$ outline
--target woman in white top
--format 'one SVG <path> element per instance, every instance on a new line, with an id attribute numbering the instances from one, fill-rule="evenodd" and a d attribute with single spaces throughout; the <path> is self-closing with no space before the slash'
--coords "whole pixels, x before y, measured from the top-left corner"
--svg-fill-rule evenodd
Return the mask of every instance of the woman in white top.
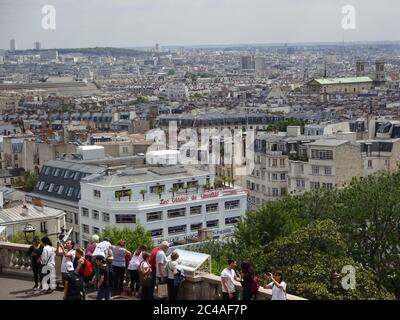
<path id="1" fill-rule="evenodd" d="M 283 280 L 282 272 L 277 270 L 274 274 L 270 273 L 269 274 L 272 281 L 264 288 L 268 289 L 272 289 L 272 296 L 271 300 L 287 300 L 286 295 L 286 284 Z"/>
<path id="2" fill-rule="evenodd" d="M 42 289 L 46 290 L 51 293 L 56 287 L 55 270 L 55 250 L 52 246 L 52 243 L 48 237 L 43 237 L 41 240 L 44 246 L 43 251 L 41 255 L 41 264 L 42 268 L 41 277 Z M 43 279 L 47 274 L 51 274 L 48 280 L 43 283 Z"/>
<path id="3" fill-rule="evenodd" d="M 130 261 L 128 266 L 128 270 L 130 277 L 130 285 L 131 291 L 134 296 L 139 296 L 140 283 L 139 280 L 139 272 L 138 270 L 140 265 L 143 260 L 143 256 L 142 253 L 148 250 L 146 245 L 141 245 L 135 252 Z"/>
<path id="4" fill-rule="evenodd" d="M 179 254 L 175 251 L 171 254 L 171 260 L 167 263 L 166 267 L 168 280 L 167 279 L 169 300 L 177 300 L 178 291 L 179 287 L 175 285 L 175 278 L 178 272 L 178 264 L 177 259 L 179 258 Z"/>

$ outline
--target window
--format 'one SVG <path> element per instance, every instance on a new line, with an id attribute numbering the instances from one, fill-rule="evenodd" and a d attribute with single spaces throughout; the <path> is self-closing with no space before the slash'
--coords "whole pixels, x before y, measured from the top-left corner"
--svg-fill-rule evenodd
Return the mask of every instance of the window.
<path id="1" fill-rule="evenodd" d="M 198 181 L 188 181 L 187 183 L 187 187 L 190 188 L 194 189 L 198 187 L 199 185 Z"/>
<path id="2" fill-rule="evenodd" d="M 272 167 L 277 167 L 277 159 L 272 159 Z"/>
<path id="3" fill-rule="evenodd" d="M 218 203 L 215 203 L 211 204 L 207 204 L 206 207 L 206 211 L 207 213 L 216 212 L 218 211 Z"/>
<path id="4" fill-rule="evenodd" d="M 45 182 L 43 181 L 41 181 L 38 188 L 39 190 L 43 190 L 43 188 L 45 184 Z"/>
<path id="5" fill-rule="evenodd" d="M 225 218 L 225 225 L 229 225 L 238 223 L 240 221 L 240 217 L 233 217 L 231 218 Z"/>
<path id="6" fill-rule="evenodd" d="M 304 172 L 304 165 L 300 165 L 300 171 L 302 175 Z"/>
<path id="7" fill-rule="evenodd" d="M 57 168 L 54 173 L 54 177 L 55 177 L 59 176 L 60 170 L 61 169 Z"/>
<path id="8" fill-rule="evenodd" d="M 123 147 L 122 150 L 123 148 L 122 153 L 128 153 L 128 147 Z"/>
<path id="9" fill-rule="evenodd" d="M 258 170 L 256 170 L 256 176 L 259 177 L 260 175 L 260 171 Z"/>
<path id="10" fill-rule="evenodd" d="M 124 215 L 117 214 L 116 216 L 115 214 L 116 222 L 117 223 L 136 223 L 136 215 L 132 214 L 128 214 Z"/>
<path id="11" fill-rule="evenodd" d="M 261 171 L 261 179 L 264 180 L 265 180 L 265 171 Z"/>
<path id="12" fill-rule="evenodd" d="M 100 198 L 101 196 L 101 192 L 98 190 L 93 190 L 93 194 L 95 198 Z"/>
<path id="13" fill-rule="evenodd" d="M 312 166 L 312 174 L 315 175 L 319 175 L 319 167 L 317 166 Z"/>
<path id="14" fill-rule="evenodd" d="M 323 182 L 322 187 L 328 190 L 332 190 L 333 186 L 333 184 L 331 183 L 324 183 Z"/>
<path id="15" fill-rule="evenodd" d="M 193 231 L 198 230 L 202 228 L 203 227 L 203 223 L 197 223 L 195 224 L 191 224 L 190 228 L 192 232 Z"/>
<path id="16" fill-rule="evenodd" d="M 286 174 L 285 173 L 281 173 L 281 181 L 286 181 Z"/>
<path id="17" fill-rule="evenodd" d="M 182 182 L 178 183 L 174 183 L 173 185 L 173 188 L 177 189 L 180 190 L 178 189 L 183 189 L 184 187 L 184 183 Z"/>
<path id="18" fill-rule="evenodd" d="M 84 224 L 82 224 L 83 233 L 89 234 L 90 231 L 88 230 L 90 230 L 88 225 Z"/>
<path id="19" fill-rule="evenodd" d="M 251 182 L 248 180 L 247 179 L 246 185 L 249 190 L 250 188 Z"/>
<path id="20" fill-rule="evenodd" d="M 150 212 L 146 214 L 147 216 L 147 222 L 158 221 L 158 220 L 162 220 L 162 211 L 158 211 L 156 212 Z"/>
<path id="21" fill-rule="evenodd" d="M 325 167 L 325 175 L 330 176 L 332 175 L 332 168 L 330 167 Z"/>
<path id="22" fill-rule="evenodd" d="M 156 194 L 157 192 L 157 190 L 161 190 L 161 192 L 165 192 L 165 185 L 161 185 L 157 186 L 151 186 L 150 189 L 150 193 L 152 194 Z"/>
<path id="23" fill-rule="evenodd" d="M 49 187 L 48 192 L 52 192 L 54 188 L 55 184 L 53 183 L 51 183 Z"/>
<path id="24" fill-rule="evenodd" d="M 74 190 L 74 188 L 73 187 L 69 187 L 67 194 L 68 197 L 71 197 Z"/>
<path id="25" fill-rule="evenodd" d="M 153 238 L 158 237 L 162 237 L 163 235 L 163 229 L 154 229 L 156 230 L 152 230 L 150 231 L 151 235 Z"/>
<path id="26" fill-rule="evenodd" d="M 106 212 L 101 213 L 103 214 L 103 221 L 106 222 L 110 222 L 110 214 Z"/>
<path id="27" fill-rule="evenodd" d="M 46 234 L 47 232 L 47 224 L 45 220 L 44 222 L 40 222 L 40 232 Z"/>
<path id="28" fill-rule="evenodd" d="M 259 184 L 256 184 L 256 190 L 258 193 L 260 188 Z"/>
<path id="29" fill-rule="evenodd" d="M 310 188 L 311 190 L 315 190 L 320 189 L 320 182 L 310 182 Z"/>
<path id="30" fill-rule="evenodd" d="M 288 188 L 284 187 L 282 188 L 281 189 L 281 196 L 288 194 L 287 193 L 287 189 Z"/>
<path id="31" fill-rule="evenodd" d="M 179 225 L 181 226 L 177 226 L 169 227 L 168 229 L 168 233 L 169 235 L 181 233 L 185 233 L 186 231 L 186 225 Z"/>
<path id="32" fill-rule="evenodd" d="M 272 196 L 274 197 L 278 197 L 279 195 L 279 189 L 277 188 L 272 188 Z"/>
<path id="33" fill-rule="evenodd" d="M 64 178 L 67 179 L 69 176 L 70 170 L 66 170 L 64 174 Z"/>
<path id="34" fill-rule="evenodd" d="M 73 223 L 73 214 L 71 212 L 67 212 L 65 216 L 65 219 L 67 223 Z"/>
<path id="35" fill-rule="evenodd" d="M 201 214 L 202 212 L 202 206 L 193 206 L 195 207 L 190 207 L 190 214 L 192 215 Z"/>
<path id="36" fill-rule="evenodd" d="M 231 201 L 226 201 L 225 204 L 225 210 L 231 210 L 236 209 L 240 207 L 240 200 L 235 200 Z"/>
<path id="37" fill-rule="evenodd" d="M 372 160 L 368 160 L 368 168 L 371 169 L 373 168 L 372 164 Z M 39 189 L 40 189 L 40 188 L 39 187 Z"/>
<path id="38" fill-rule="evenodd" d="M 76 211 L 74 214 L 75 224 L 77 224 L 78 226 L 79 222 L 78 214 Z"/>
<path id="39" fill-rule="evenodd" d="M 327 160 L 333 160 L 333 151 L 331 150 L 324 150 L 312 149 L 311 151 L 311 155 L 312 159 Z"/>
<path id="40" fill-rule="evenodd" d="M 50 167 L 46 167 L 44 173 L 46 176 L 49 175 L 51 167 L 50 169 Z"/>
<path id="41" fill-rule="evenodd" d="M 180 208 L 178 209 L 173 209 L 167 211 L 169 220 L 171 218 L 173 218 L 184 217 L 186 213 L 186 208 Z"/>
<path id="42" fill-rule="evenodd" d="M 280 159 L 280 166 L 283 167 L 285 166 L 285 159 Z"/>
<path id="43" fill-rule="evenodd" d="M 273 173 L 272 176 L 272 181 L 277 181 L 278 180 L 277 176 L 278 177 L 276 173 Z"/>
<path id="44" fill-rule="evenodd" d="M 64 189 L 64 185 L 60 185 L 59 189 L 58 190 L 57 194 L 60 195 L 62 194 Z"/>
<path id="45" fill-rule="evenodd" d="M 100 234 L 100 229 L 96 227 L 93 227 L 92 230 L 93 230 L 93 234 Z"/>
<path id="46" fill-rule="evenodd" d="M 297 188 L 305 188 L 305 180 L 299 179 L 297 181 L 296 179 L 296 184 Z"/>
<path id="47" fill-rule="evenodd" d="M 99 220 L 99 211 L 95 210 L 92 210 L 92 218 L 98 220 Z"/>
<path id="48" fill-rule="evenodd" d="M 80 176 L 80 172 L 75 172 L 73 179 L 74 181 L 78 181 L 78 180 Z"/>
<path id="49" fill-rule="evenodd" d="M 266 191 L 266 186 L 264 185 L 262 185 L 262 193 L 265 193 Z"/>
<path id="50" fill-rule="evenodd" d="M 207 228 L 214 228 L 218 227 L 219 223 L 219 220 L 210 220 L 212 221 L 207 221 L 206 224 Z"/>
<path id="51" fill-rule="evenodd" d="M 89 209 L 88 208 L 84 208 L 83 206 L 82 211 L 82 216 L 85 217 L 89 217 Z"/>

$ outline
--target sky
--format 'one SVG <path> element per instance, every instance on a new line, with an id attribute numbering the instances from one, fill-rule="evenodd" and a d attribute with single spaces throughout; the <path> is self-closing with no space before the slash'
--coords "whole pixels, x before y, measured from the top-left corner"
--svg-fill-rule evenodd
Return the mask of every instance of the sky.
<path id="1" fill-rule="evenodd" d="M 9 49 L 11 39 L 16 39 L 18 49 L 31 49 L 36 41 L 41 42 L 43 48 L 72 48 L 101 46 L 130 47 L 154 46 L 156 42 L 162 46 L 177 45 L 181 46 L 198 45 L 319 42 L 365 41 L 398 41 L 400 25 L 400 0 L 205 0 L 0 0 L 0 48 Z M 341 8 L 346 5 L 352 5 L 355 9 L 355 29 L 342 29 L 342 22 L 344 15 Z M 42 8 L 46 5 L 52 5 L 55 9 L 55 29 L 43 29 L 42 24 L 43 17 Z"/>

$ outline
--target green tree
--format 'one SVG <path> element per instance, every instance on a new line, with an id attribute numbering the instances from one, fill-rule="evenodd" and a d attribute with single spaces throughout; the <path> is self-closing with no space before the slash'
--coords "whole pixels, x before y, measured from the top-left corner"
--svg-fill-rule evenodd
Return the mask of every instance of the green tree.
<path id="1" fill-rule="evenodd" d="M 329 219 L 324 220 L 317 220 L 285 237 L 281 237 L 272 242 L 264 259 L 266 263 L 264 270 L 282 270 L 291 293 L 311 299 L 381 299 L 395 299 L 394 295 L 388 292 L 372 269 L 364 267 L 353 259 L 346 256 L 347 252 L 347 245 L 339 230 L 338 224 Z M 346 264 L 355 267 L 356 285 L 355 289 L 344 290 L 340 285 L 334 285 L 331 280 L 332 271 L 340 272 Z"/>
<path id="2" fill-rule="evenodd" d="M 297 119 L 293 118 L 289 118 L 284 120 L 278 121 L 268 126 L 267 129 L 268 132 L 273 132 L 277 131 L 282 132 L 286 132 L 288 126 L 301 126 L 302 133 L 304 130 L 305 122 L 302 120 Z"/>
<path id="3" fill-rule="evenodd" d="M 146 192 L 147 194 L 147 190 L 144 189 L 140 190 L 139 194 L 140 193 L 142 196 L 144 202 L 145 197 Z"/>
<path id="4" fill-rule="evenodd" d="M 147 246 L 150 251 L 154 244 L 150 232 L 145 229 L 142 225 L 136 225 L 138 226 L 134 229 L 126 227 L 122 229 L 117 228 L 113 227 L 106 227 L 104 231 L 100 234 L 100 238 L 109 237 L 112 244 L 116 245 L 118 241 L 122 239 L 126 241 L 126 248 L 132 252 L 133 252 L 142 244 L 148 245 Z"/>
<path id="5" fill-rule="evenodd" d="M 25 233 L 24 235 L 23 231 L 18 231 L 15 233 L 10 237 L 9 237 L 8 241 L 14 243 L 23 244 L 27 244 L 26 238 L 25 237 Z M 39 239 L 43 238 L 45 236 L 43 233 L 35 231 L 35 236 L 39 237 Z"/>
<path id="6" fill-rule="evenodd" d="M 146 97 L 142 96 L 138 96 L 136 100 L 136 103 L 146 103 L 148 101 Z"/>
<path id="7" fill-rule="evenodd" d="M 23 176 L 19 177 L 15 180 L 15 185 L 18 187 L 22 187 L 22 189 L 26 192 L 31 192 L 34 188 L 38 180 L 38 176 L 36 172 L 34 172 L 26 171 Z"/>

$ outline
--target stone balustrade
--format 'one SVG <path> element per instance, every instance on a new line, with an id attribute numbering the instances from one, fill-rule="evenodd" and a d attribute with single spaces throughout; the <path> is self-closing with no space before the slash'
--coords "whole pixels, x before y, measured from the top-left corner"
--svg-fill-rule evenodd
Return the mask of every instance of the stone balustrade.
<path id="1" fill-rule="evenodd" d="M 221 282 L 221 278 L 215 275 L 207 273 L 201 273 L 194 277 L 186 277 L 186 279 L 179 290 L 179 299 L 184 300 L 222 300 Z M 272 295 L 272 290 L 266 289 L 260 287 L 257 296 L 257 300 L 270 300 Z M 287 299 L 290 300 L 306 300 L 306 299 L 296 296 L 287 293 Z M 242 290 L 241 283 L 235 282 L 236 291 L 240 293 Z"/>

